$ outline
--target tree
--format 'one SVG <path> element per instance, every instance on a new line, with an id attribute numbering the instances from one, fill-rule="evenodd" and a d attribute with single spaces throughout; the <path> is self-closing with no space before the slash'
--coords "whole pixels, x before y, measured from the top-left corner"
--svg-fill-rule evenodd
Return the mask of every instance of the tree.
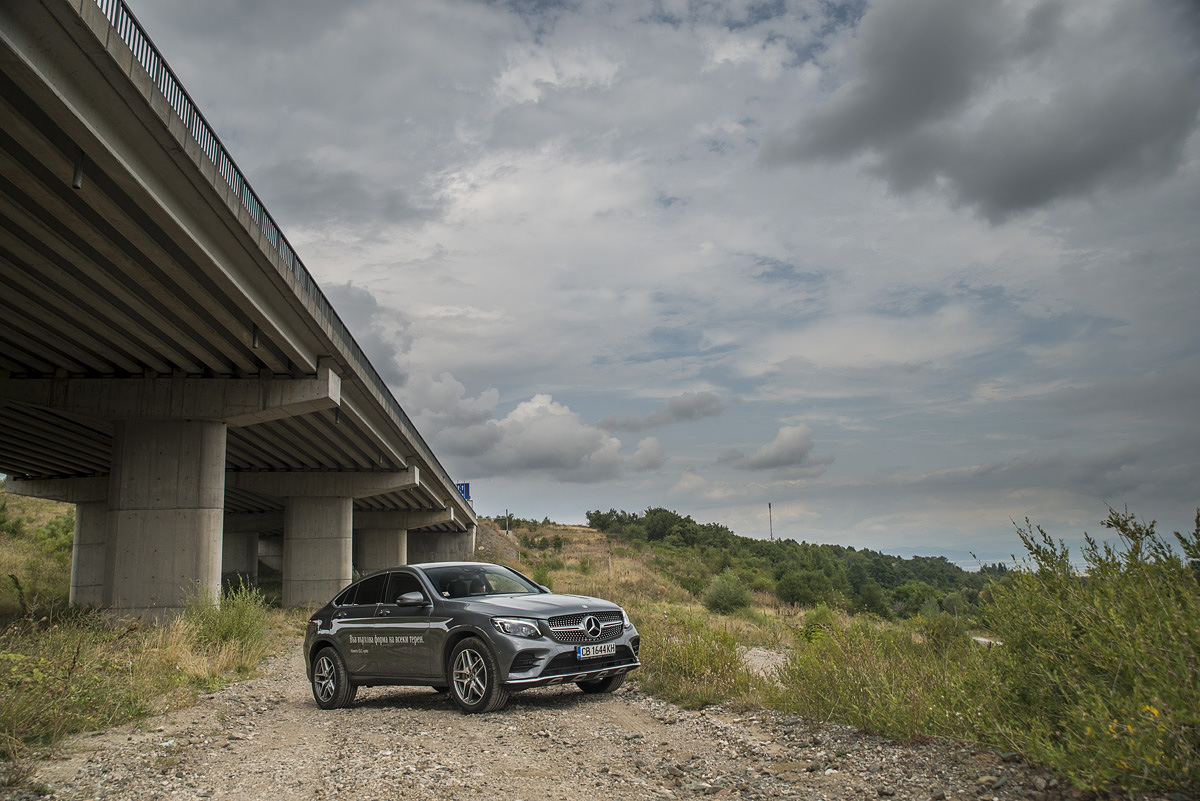
<path id="1" fill-rule="evenodd" d="M 711 611 L 722 614 L 726 614 L 750 606 L 752 599 L 750 591 L 738 575 L 731 570 L 727 570 L 714 578 L 704 596 L 703 601 L 704 606 Z"/>
<path id="2" fill-rule="evenodd" d="M 785 574 L 776 584 L 776 595 L 782 602 L 802 606 L 814 606 L 820 603 L 829 601 L 833 588 L 832 582 L 823 572 L 815 570 L 794 570 Z"/>

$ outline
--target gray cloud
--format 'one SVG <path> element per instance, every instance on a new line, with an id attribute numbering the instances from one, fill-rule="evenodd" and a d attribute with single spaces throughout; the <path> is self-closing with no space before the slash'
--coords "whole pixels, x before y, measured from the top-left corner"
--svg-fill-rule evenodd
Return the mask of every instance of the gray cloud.
<path id="1" fill-rule="evenodd" d="M 832 456 L 813 457 L 812 452 L 814 445 L 811 429 L 806 425 L 781 427 L 772 441 L 763 445 L 747 457 L 740 449 L 733 449 L 723 452 L 717 459 L 718 463 L 737 469 L 753 471 L 774 470 L 778 479 L 812 478 L 822 474 L 825 466 L 833 461 Z"/>
<path id="2" fill-rule="evenodd" d="M 1116 5 L 1098 25 L 1083 21 L 1067 27 L 1061 3 L 1045 1 L 1022 16 L 1014 5 L 984 0 L 902 0 L 873 6 L 862 19 L 857 40 L 857 75 L 798 124 L 791 134 L 772 137 L 762 151 L 767 164 L 871 157 L 869 169 L 898 193 L 941 186 L 955 203 L 973 207 L 993 223 L 1054 201 L 1161 177 L 1177 169 L 1200 110 L 1200 83 L 1188 28 L 1174 30 L 1178 5 L 1168 1 Z"/>
<path id="3" fill-rule="evenodd" d="M 599 429 L 585 424 L 578 415 L 546 394 L 539 394 L 519 404 L 501 419 L 492 416 L 497 396 L 495 389 L 488 389 L 476 399 L 465 397 L 462 385 L 446 374 L 413 396 L 413 402 L 422 406 L 415 419 L 438 449 L 455 457 L 458 474 L 479 478 L 524 475 L 568 483 L 590 483 L 608 480 L 618 476 L 620 441 Z M 643 463 L 652 457 L 652 447 L 648 445 L 638 452 Z"/>
<path id="4" fill-rule="evenodd" d="M 631 460 L 631 467 L 636 471 L 651 471 L 662 467 L 666 462 L 666 457 L 660 442 L 656 437 L 646 437 L 639 442 L 637 450 Z"/>
<path id="5" fill-rule="evenodd" d="M 762 446 L 745 460 L 744 468 L 753 470 L 773 469 L 798 466 L 806 462 L 814 446 L 811 429 L 806 425 L 787 427 L 781 427 L 773 441 Z"/>
<path id="6" fill-rule="evenodd" d="M 396 330 L 390 330 L 383 325 L 384 313 L 373 294 L 369 290 L 348 282 L 323 288 L 324 293 L 382 378 L 394 390 L 404 386 L 409 378 L 402 358 L 412 348 L 412 340 L 407 319 L 396 311 L 386 310 L 386 319 L 394 324 Z"/>
<path id="7" fill-rule="evenodd" d="M 358 228 L 370 228 L 430 217 L 432 211 L 413 204 L 405 192 L 393 186 L 381 186 L 363 174 L 345 169 L 332 169 L 308 158 L 274 162 L 256 172 L 264 193 L 271 198 L 270 208 L 280 223 L 316 227 L 336 225 Z"/>
<path id="8" fill-rule="evenodd" d="M 658 409 L 644 416 L 626 415 L 620 418 L 611 415 L 597 422 L 597 427 L 614 431 L 626 431 L 635 432 L 672 423 L 690 421 L 720 415 L 724 408 L 724 404 L 718 395 L 710 392 L 688 392 L 668 399 L 664 408 Z"/>

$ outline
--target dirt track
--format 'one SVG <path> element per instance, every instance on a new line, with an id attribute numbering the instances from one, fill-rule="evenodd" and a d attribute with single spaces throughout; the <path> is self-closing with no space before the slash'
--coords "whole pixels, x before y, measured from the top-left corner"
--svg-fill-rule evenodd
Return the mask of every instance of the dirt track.
<path id="1" fill-rule="evenodd" d="M 993 753 L 939 744 L 901 745 L 842 727 L 821 726 L 771 713 L 747 716 L 712 710 L 689 712 L 647 697 L 628 685 L 613 696 L 587 696 L 571 686 L 518 693 L 502 713 L 464 717 L 444 697 L 424 688 L 363 689 L 351 709 L 322 712 L 311 699 L 296 638 L 281 655 L 266 662 L 262 676 L 203 698 L 199 705 L 165 714 L 139 724 L 73 738 L 57 756 L 39 763 L 36 778 L 60 799 L 316 799 L 333 798 L 462 801 L 478 799 L 634 799 L 715 796 L 750 798 L 845 799 L 1056 799 L 1063 795 L 1051 777 Z"/>

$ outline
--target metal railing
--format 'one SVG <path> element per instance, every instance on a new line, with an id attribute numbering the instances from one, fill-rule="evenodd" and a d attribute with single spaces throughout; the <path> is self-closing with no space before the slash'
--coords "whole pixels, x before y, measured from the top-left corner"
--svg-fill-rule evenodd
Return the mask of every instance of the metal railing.
<path id="1" fill-rule="evenodd" d="M 334 333 L 341 338 L 364 376 L 371 381 L 396 415 L 412 433 L 428 461 L 449 488 L 456 486 L 415 427 L 304 265 L 266 208 L 168 64 L 123 0 L 93 0 L 102 13 L 162 94 L 191 136 L 216 167 L 217 172 L 238 197 L 241 205 L 260 229 L 282 261 L 293 274 L 297 285 L 313 303 L 318 313 L 324 315 Z"/>

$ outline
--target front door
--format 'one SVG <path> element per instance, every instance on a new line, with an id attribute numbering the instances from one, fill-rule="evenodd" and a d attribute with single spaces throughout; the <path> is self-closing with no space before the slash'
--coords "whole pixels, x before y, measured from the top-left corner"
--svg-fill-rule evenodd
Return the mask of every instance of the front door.
<path id="1" fill-rule="evenodd" d="M 390 574 L 384 598 L 377 608 L 373 627 L 378 645 L 380 675 L 413 679 L 432 678 L 431 642 L 428 635 L 429 617 L 432 608 L 419 580 L 412 572 L 398 569 Z M 419 592 L 425 600 L 423 604 L 397 603 L 401 596 Z"/>

